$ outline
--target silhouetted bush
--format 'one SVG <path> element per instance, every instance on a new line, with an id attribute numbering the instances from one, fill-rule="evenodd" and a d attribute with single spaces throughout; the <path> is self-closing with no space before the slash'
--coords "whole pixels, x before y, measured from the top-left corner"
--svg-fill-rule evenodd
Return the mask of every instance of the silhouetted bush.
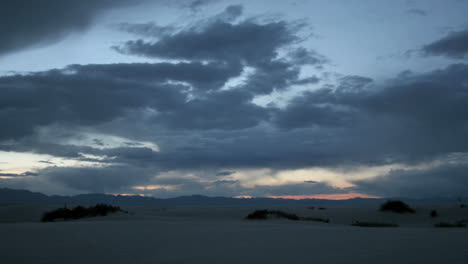
<path id="1" fill-rule="evenodd" d="M 317 208 L 320 210 L 326 210 L 328 208 L 322 207 Z"/>
<path id="2" fill-rule="evenodd" d="M 269 211 L 267 210 L 258 210 L 251 213 L 248 215 L 247 215 L 246 219 L 253 220 L 264 220 L 268 218 L 268 215 Z"/>
<path id="3" fill-rule="evenodd" d="M 434 225 L 435 227 L 442 228 L 462 228 L 466 227 L 466 225 L 463 221 L 459 221 L 454 223 L 442 222 L 438 223 Z"/>
<path id="4" fill-rule="evenodd" d="M 365 227 L 398 227 L 399 225 L 391 223 L 387 223 L 373 222 L 368 222 L 354 221 L 352 224 L 352 226 Z"/>
<path id="5" fill-rule="evenodd" d="M 282 218 L 290 220 L 299 221 L 297 220 L 308 221 L 314 221 L 328 223 L 331 221 L 329 219 L 310 217 L 300 217 L 294 214 L 288 213 L 282 211 L 276 210 L 271 211 L 269 210 L 257 210 L 247 215 L 246 219 L 253 220 L 265 220 L 269 218 Z"/>
<path id="6" fill-rule="evenodd" d="M 467 206 L 465 204 L 461 204 L 460 207 L 461 208 L 465 208 Z"/>
<path id="7" fill-rule="evenodd" d="M 55 210 L 44 213 L 41 219 L 42 222 L 52 222 L 56 220 L 63 220 L 67 221 L 67 220 L 84 218 L 88 217 L 105 216 L 110 213 L 114 213 L 122 210 L 118 207 L 104 204 L 98 204 L 87 208 L 82 206 L 78 206 L 72 209 L 69 209 L 65 207 L 56 209 Z"/>
<path id="8" fill-rule="evenodd" d="M 257 210 L 247 216 L 246 219 L 253 220 L 264 220 L 269 218 L 267 217 L 283 218 L 291 220 L 300 220 L 300 219 L 297 215 L 293 214 L 286 213 L 281 211 L 258 210 Z"/>
<path id="9" fill-rule="evenodd" d="M 430 214 L 431 217 L 433 218 L 438 217 L 438 212 L 436 210 L 432 210 Z"/>
<path id="10" fill-rule="evenodd" d="M 309 221 L 313 221 L 320 222 L 329 223 L 330 221 L 327 217 L 326 219 L 324 218 L 307 217 L 303 217 L 301 218 L 300 219 L 300 220 Z"/>
<path id="11" fill-rule="evenodd" d="M 381 212 L 382 211 L 389 211 L 399 213 L 413 213 L 416 211 L 408 206 L 408 205 L 401 201 L 389 201 L 385 203 L 380 207 Z"/>

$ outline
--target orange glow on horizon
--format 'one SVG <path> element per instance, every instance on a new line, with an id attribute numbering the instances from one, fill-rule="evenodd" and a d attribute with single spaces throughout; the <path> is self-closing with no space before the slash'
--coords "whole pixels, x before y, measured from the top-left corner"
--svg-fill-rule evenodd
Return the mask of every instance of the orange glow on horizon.
<path id="1" fill-rule="evenodd" d="M 341 194 L 328 194 L 306 195 L 301 195 L 279 196 L 268 196 L 268 198 L 281 199 L 303 200 L 304 199 L 315 199 L 334 200 L 344 200 L 356 198 L 366 198 L 375 199 L 382 198 L 384 197 L 374 196 L 358 193 L 343 193 Z"/>
<path id="2" fill-rule="evenodd" d="M 147 197 L 147 195 L 143 194 L 135 194 L 119 193 L 108 193 L 109 195 L 118 196 L 123 196 L 127 197 L 136 196 L 143 197 Z"/>
<path id="3" fill-rule="evenodd" d="M 249 195 L 238 195 L 240 196 L 236 196 L 232 198 L 241 199 L 250 199 L 255 198 Z"/>

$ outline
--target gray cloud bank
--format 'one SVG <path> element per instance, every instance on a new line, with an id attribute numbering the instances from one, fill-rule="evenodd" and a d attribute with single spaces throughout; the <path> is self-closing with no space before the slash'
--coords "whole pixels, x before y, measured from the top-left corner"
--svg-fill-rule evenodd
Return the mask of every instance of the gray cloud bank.
<path id="1" fill-rule="evenodd" d="M 51 167 L 38 171 L 39 178 L 76 190 L 98 192 L 124 191 L 137 184 L 167 184 L 156 175 L 172 171 L 214 172 L 203 180 L 186 179 L 179 183 L 179 193 L 200 191 L 213 194 L 242 194 L 248 191 L 237 182 L 218 178 L 232 175 L 225 170 L 250 168 L 295 169 L 309 167 L 336 167 L 355 164 L 369 166 L 397 163 L 410 164 L 431 161 L 452 153 L 468 152 L 468 107 L 468 64 L 454 64 L 442 69 L 424 73 L 405 72 L 381 84 L 362 76 L 346 76 L 332 86 L 316 76 L 301 77 L 302 65 L 320 67 L 327 59 L 314 51 L 298 47 L 297 27 L 283 21 L 260 22 L 253 20 L 234 22 L 213 19 L 207 26 L 188 28 L 157 36 L 154 41 L 139 39 L 114 48 L 126 54 L 171 60 L 164 63 L 92 65 L 71 65 L 65 68 L 27 74 L 0 77 L 0 121 L 6 125 L 0 132 L 0 150 L 40 153 L 109 165 L 89 168 Z M 420 187 L 425 178 L 408 172 L 395 172 L 377 180 L 356 183 L 359 190 L 377 194 L 432 195 Z M 60 143 L 80 131 L 90 131 L 137 140 L 154 142 L 161 148 L 160 152 L 141 146 L 117 147 L 102 149 L 99 142 L 92 146 Z M 256 194 L 281 195 L 342 192 L 329 186 L 305 183 L 297 186 L 257 187 Z M 312 85 L 320 87 L 295 95 L 284 108 L 271 104 L 264 106 L 253 103 L 255 97 L 288 90 L 293 85 Z M 440 188 L 440 194 L 449 194 L 451 190 L 467 194 L 465 179 L 458 173 L 448 177 L 444 175 L 444 166 L 427 174 L 435 189 L 439 179 L 449 183 Z M 254 69 L 242 81 L 227 87 L 229 81 L 242 75 L 247 67 Z M 44 140 L 39 131 L 49 131 L 48 137 L 55 140 Z M 445 186 L 459 186 L 452 189 Z"/>
<path id="2" fill-rule="evenodd" d="M 42 1 L 20 0 L 5 0 L 0 3 L 0 32 L 2 32 L 0 39 L 0 55 L 2 55 L 34 46 L 39 45 L 49 44 L 60 40 L 72 32 L 84 30 L 93 24 L 93 22 L 102 12 L 118 7 L 126 6 L 140 2 L 140 0 L 135 1 L 127 0 L 52 0 Z"/>
<path id="3" fill-rule="evenodd" d="M 468 29 L 463 30 L 451 32 L 446 36 L 438 40 L 423 47 L 422 51 L 427 55 L 432 55 L 445 56 L 453 58 L 464 58 L 468 53 Z"/>

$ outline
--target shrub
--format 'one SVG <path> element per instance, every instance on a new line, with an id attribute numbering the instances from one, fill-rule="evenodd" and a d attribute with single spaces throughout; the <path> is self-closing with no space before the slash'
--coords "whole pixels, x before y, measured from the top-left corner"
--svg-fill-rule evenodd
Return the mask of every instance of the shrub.
<path id="1" fill-rule="evenodd" d="M 433 218 L 438 217 L 438 212 L 436 210 L 432 210 L 430 214 L 431 217 Z"/>
<path id="2" fill-rule="evenodd" d="M 401 201 L 389 201 L 385 203 L 380 207 L 381 212 L 382 211 L 389 211 L 403 214 L 404 213 L 413 213 L 416 211 L 408 206 L 408 205 Z"/>
<path id="3" fill-rule="evenodd" d="M 297 220 L 308 221 L 314 221 L 328 223 L 331 221 L 328 219 L 321 218 L 307 217 L 300 217 L 294 214 L 288 213 L 282 211 L 276 210 L 271 211 L 269 210 L 257 210 L 247 215 L 246 219 L 253 220 L 265 220 L 269 218 L 282 218 L 290 220 L 299 221 Z"/>
<path id="4" fill-rule="evenodd" d="M 68 209 L 67 207 L 60 208 L 44 213 L 41 219 L 42 222 L 52 222 L 56 220 L 65 220 L 85 218 L 88 217 L 105 216 L 109 213 L 114 213 L 122 210 L 119 207 L 103 204 L 98 204 L 87 208 L 82 206 L 78 206 L 72 209 Z"/>
<path id="5" fill-rule="evenodd" d="M 373 222 L 368 222 L 354 221 L 352 224 L 352 226 L 365 227 L 398 227 L 399 225 L 391 223 L 387 223 Z"/>
<path id="6" fill-rule="evenodd" d="M 322 218 L 308 217 L 305 217 L 301 218 L 301 220 L 308 221 L 313 221 L 320 222 L 329 223 L 330 221 L 327 217 L 327 219 Z"/>
<path id="7" fill-rule="evenodd" d="M 466 225 L 463 221 L 459 221 L 454 223 L 445 222 L 441 222 L 434 225 L 435 227 L 442 228 L 462 228 L 466 227 Z"/>
<path id="8" fill-rule="evenodd" d="M 71 216 L 71 212 L 68 208 L 64 207 L 65 208 L 59 208 L 55 210 L 48 212 L 44 213 L 41 219 L 42 222 L 49 222 L 54 221 L 58 219 L 68 220 Z"/>
<path id="9" fill-rule="evenodd" d="M 251 213 L 248 215 L 247 215 L 246 219 L 253 220 L 263 220 L 267 219 L 268 215 L 268 210 L 258 210 Z"/>
<path id="10" fill-rule="evenodd" d="M 289 219 L 290 220 L 300 220 L 300 219 L 297 215 L 283 212 L 284 211 L 276 211 L 262 210 L 257 210 L 247 216 L 246 219 L 253 220 L 263 220 L 268 219 L 269 216 L 272 217 Z"/>

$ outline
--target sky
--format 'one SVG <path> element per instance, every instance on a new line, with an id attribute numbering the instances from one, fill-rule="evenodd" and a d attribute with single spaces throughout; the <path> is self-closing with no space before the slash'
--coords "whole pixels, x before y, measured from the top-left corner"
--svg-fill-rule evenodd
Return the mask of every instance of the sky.
<path id="1" fill-rule="evenodd" d="M 0 187 L 37 191 L 49 194 L 71 195 L 85 193 L 134 194 L 165 198 L 195 194 L 236 197 L 283 197 L 297 199 L 311 197 L 338 199 L 353 197 L 453 197 L 468 196 L 468 37 L 468 0 L 277 0 L 240 1 L 222 0 L 48 0 L 44 1 L 5 0 L 0 5 Z"/>

